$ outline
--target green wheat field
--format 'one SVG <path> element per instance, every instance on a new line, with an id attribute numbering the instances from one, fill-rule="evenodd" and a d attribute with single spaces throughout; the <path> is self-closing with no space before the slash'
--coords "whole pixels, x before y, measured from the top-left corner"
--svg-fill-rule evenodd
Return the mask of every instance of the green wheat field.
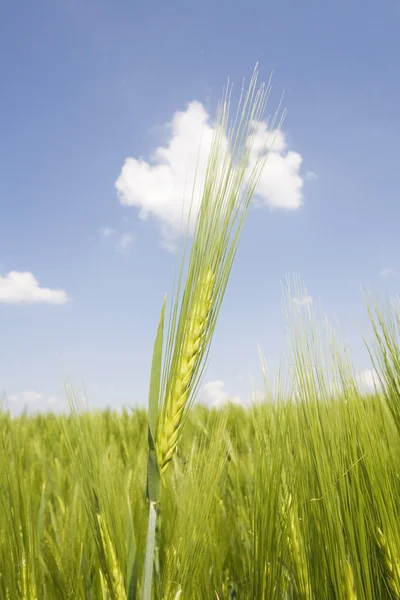
<path id="1" fill-rule="evenodd" d="M 367 396 L 358 391 L 351 369 L 334 343 L 327 368 L 327 344 L 307 331 L 307 322 L 295 320 L 293 356 L 296 362 L 291 381 L 266 392 L 266 397 L 247 410 L 233 405 L 217 410 L 194 406 L 163 488 L 157 568 L 160 575 L 152 593 L 158 598 L 244 598 L 341 598 L 345 599 L 400 598 L 400 479 L 400 349 L 397 344 L 400 322 L 400 312 L 377 309 L 375 349 L 385 392 Z M 109 412 L 10 418 L 5 412 L 1 417 L 0 500 L 0 597 L 14 599 L 99 598 L 122 599 L 138 597 L 145 553 L 148 503 L 146 499 L 147 417 L 145 410 L 118 413 Z"/>
<path id="2" fill-rule="evenodd" d="M 252 164 L 252 143 L 260 144 L 260 134 L 252 125 L 262 118 L 269 87 L 256 87 L 256 72 L 231 125 L 228 119 L 229 93 L 225 95 L 218 110 L 216 132 L 202 193 L 202 201 L 193 239 L 179 264 L 171 303 L 163 303 L 151 361 L 148 410 L 91 412 L 78 392 L 65 386 L 71 410 L 65 415 L 10 416 L 5 405 L 0 415 L 0 600 L 135 600 L 270 600 L 347 600 L 400 599 L 400 307 L 395 303 L 380 304 L 366 294 L 372 334 L 366 341 L 376 375 L 376 387 L 367 394 L 360 386 L 348 352 L 326 319 L 309 308 L 290 303 L 293 293 L 289 290 L 285 304 L 288 344 L 277 373 L 270 377 L 263 361 L 264 389 L 247 408 L 231 404 L 214 411 L 196 402 L 214 330 L 249 205 L 262 168 L 268 168 L 268 140 L 261 160 Z"/>

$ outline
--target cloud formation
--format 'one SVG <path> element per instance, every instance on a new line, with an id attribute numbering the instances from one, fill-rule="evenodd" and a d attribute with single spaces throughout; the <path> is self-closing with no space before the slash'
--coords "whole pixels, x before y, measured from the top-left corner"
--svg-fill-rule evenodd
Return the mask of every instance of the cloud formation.
<path id="1" fill-rule="evenodd" d="M 57 412 L 66 407 L 64 402 L 63 404 L 55 395 L 47 396 L 34 390 L 26 390 L 16 394 L 12 394 L 7 396 L 6 408 L 8 408 L 12 416 L 16 416 L 25 411 L 31 414 L 42 412 L 49 412 L 47 411 Z"/>
<path id="2" fill-rule="evenodd" d="M 385 268 L 383 268 L 380 272 L 380 276 L 385 278 L 388 277 L 389 277 L 395 273 L 394 269 L 387 267 Z"/>
<path id="3" fill-rule="evenodd" d="M 318 179 L 318 177 L 316 173 L 310 170 L 308 171 L 307 171 L 305 176 L 308 181 L 317 181 Z"/>
<path id="4" fill-rule="evenodd" d="M 232 396 L 226 391 L 224 382 L 220 380 L 208 382 L 203 388 L 204 393 L 202 399 L 205 404 L 213 408 L 218 408 L 223 406 L 228 403 L 239 404 L 243 404 L 242 399 L 238 396 Z"/>
<path id="5" fill-rule="evenodd" d="M 378 375 L 375 370 L 368 369 L 359 373 L 356 377 L 356 382 L 359 389 L 361 393 L 366 394 L 371 394 L 375 392 L 381 390 L 381 383 Z"/>
<path id="6" fill-rule="evenodd" d="M 135 240 L 133 233 L 123 233 L 119 235 L 119 237 L 118 241 L 115 246 L 115 250 L 119 253 L 125 256 L 129 254 L 134 243 L 134 238 Z"/>
<path id="7" fill-rule="evenodd" d="M 127 256 L 130 252 L 135 241 L 135 234 L 132 232 L 127 232 L 119 233 L 116 229 L 106 226 L 100 229 L 101 235 L 105 238 L 113 238 L 117 240 L 114 246 L 115 251 L 122 255 Z"/>
<path id="8" fill-rule="evenodd" d="M 106 226 L 101 229 L 101 234 L 105 237 L 110 237 L 116 234 L 116 233 L 115 229 Z"/>
<path id="9" fill-rule="evenodd" d="M 32 273 L 26 272 L 11 271 L 4 276 L 0 275 L 0 303 L 32 303 L 63 304 L 68 301 L 68 295 L 64 290 L 58 289 L 52 289 L 44 287 L 40 287 L 39 283 Z"/>
<path id="10" fill-rule="evenodd" d="M 170 135 L 167 144 L 156 148 L 149 161 L 139 158 L 130 157 L 126 159 L 119 176 L 115 184 L 120 203 L 125 206 L 133 206 L 139 209 L 139 219 L 155 218 L 159 221 L 163 246 L 172 250 L 181 229 L 182 217 L 185 224 L 190 211 L 194 180 L 198 183 L 193 198 L 191 221 L 193 225 L 201 203 L 200 187 L 205 177 L 207 162 L 213 138 L 213 128 L 210 124 L 209 115 L 201 103 L 195 101 L 190 103 L 185 111 L 179 111 L 175 113 L 170 123 L 166 125 Z M 271 209 L 281 209 L 294 210 L 301 206 L 303 181 L 300 172 L 302 158 L 300 154 L 287 149 L 287 138 L 284 132 L 276 131 L 271 133 L 274 143 L 258 186 L 256 202 L 257 206 L 267 206 Z M 262 148 L 259 143 L 267 132 L 267 124 L 256 121 L 253 125 L 256 139 L 250 160 L 249 171 L 254 165 Z"/>

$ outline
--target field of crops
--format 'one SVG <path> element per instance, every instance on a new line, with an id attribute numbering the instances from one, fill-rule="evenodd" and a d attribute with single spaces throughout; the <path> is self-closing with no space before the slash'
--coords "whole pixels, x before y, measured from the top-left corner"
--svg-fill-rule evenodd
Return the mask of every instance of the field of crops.
<path id="1" fill-rule="evenodd" d="M 71 411 L 66 415 L 10 416 L 6 411 L 0 414 L 0 600 L 212 600 L 364 600 L 400 598 L 400 309 L 395 303 L 383 307 L 366 298 L 375 339 L 368 345 L 377 375 L 375 393 L 363 394 L 349 356 L 325 318 L 318 320 L 307 305 L 292 301 L 302 289 L 288 290 L 288 350 L 276 376 L 270 380 L 263 367 L 265 386 L 248 408 L 230 405 L 216 412 L 196 404 L 216 323 L 249 205 L 272 143 L 262 122 L 269 86 L 257 87 L 257 72 L 243 95 L 232 126 L 228 118 L 230 99 L 228 90 L 220 104 L 193 238 L 179 260 L 172 301 L 162 305 L 154 346 L 149 387 L 148 411 L 94 413 L 83 409 L 79 395 L 67 388 Z M 257 161 L 253 148 L 261 143 Z M 272 124 L 272 138 L 278 129 Z"/>
<path id="2" fill-rule="evenodd" d="M 350 368 L 331 338 L 329 358 L 327 344 L 315 336 L 302 315 L 292 328 L 292 379 L 266 392 L 266 400 L 247 410 L 232 405 L 216 412 L 199 405 L 192 410 L 178 449 L 162 485 L 153 597 L 169 599 L 339 598 L 348 599 L 400 598 L 400 520 L 399 485 L 400 459 L 399 382 L 398 313 L 379 313 L 385 337 L 377 320 L 377 361 L 381 364 L 384 393 L 364 397 L 358 392 Z M 148 503 L 146 499 L 147 416 L 144 411 L 9 418 L 5 412 L 1 418 L 0 499 L 0 597 L 34 599 L 135 598 L 140 594 L 146 539 Z"/>

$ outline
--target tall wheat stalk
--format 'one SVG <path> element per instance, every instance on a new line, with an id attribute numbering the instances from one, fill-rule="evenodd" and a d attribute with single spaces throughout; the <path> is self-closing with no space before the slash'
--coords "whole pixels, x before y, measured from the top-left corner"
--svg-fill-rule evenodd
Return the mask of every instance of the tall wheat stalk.
<path id="1" fill-rule="evenodd" d="M 257 125 L 262 120 L 271 84 L 258 86 L 256 68 L 246 93 L 242 92 L 234 123 L 229 125 L 230 91 L 228 87 L 218 108 L 213 140 L 207 166 L 205 180 L 202 185 L 200 210 L 196 222 L 193 242 L 189 255 L 186 274 L 184 278 L 186 240 L 176 288 L 174 293 L 165 348 L 163 341 L 165 301 L 162 310 L 154 349 L 149 399 L 148 430 L 149 447 L 147 493 L 150 504 L 149 521 L 142 593 L 143 600 L 150 600 L 152 592 L 153 557 L 156 547 L 155 535 L 160 499 L 160 491 L 169 465 L 178 446 L 186 415 L 195 397 L 208 354 L 217 318 L 250 202 L 262 171 L 277 123 L 277 112 L 270 128 L 264 130 Z"/>

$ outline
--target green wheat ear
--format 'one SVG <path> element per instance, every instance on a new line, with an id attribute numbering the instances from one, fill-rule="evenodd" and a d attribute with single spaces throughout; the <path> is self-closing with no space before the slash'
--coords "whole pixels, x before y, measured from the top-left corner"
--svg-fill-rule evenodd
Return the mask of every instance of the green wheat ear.
<path id="1" fill-rule="evenodd" d="M 161 474 L 165 472 L 176 450 L 183 420 L 183 415 L 190 392 L 191 382 L 204 340 L 206 327 L 212 307 L 212 296 L 215 279 L 215 275 L 211 269 L 200 283 L 199 293 L 188 320 L 176 373 L 176 378 L 169 391 L 158 427 L 156 445 L 160 466 Z"/>
<path id="2" fill-rule="evenodd" d="M 345 563 L 344 574 L 344 585 L 346 592 L 346 600 L 357 600 L 357 596 L 355 588 L 354 575 L 352 566 L 350 561 L 347 559 Z"/>
<path id="3" fill-rule="evenodd" d="M 400 562 L 391 542 L 387 538 L 380 528 L 377 526 L 376 533 L 376 538 L 383 566 L 384 575 L 387 583 L 395 598 L 400 598 Z"/>
<path id="4" fill-rule="evenodd" d="M 109 572 L 109 581 L 106 580 L 104 575 L 100 569 L 101 584 L 103 588 L 105 586 L 111 588 L 111 594 L 115 600 L 127 600 L 127 597 L 122 574 L 116 552 L 107 527 L 101 515 L 97 513 L 97 518 L 99 526 L 103 548 L 107 563 Z"/>
<path id="5" fill-rule="evenodd" d="M 160 477 L 164 474 L 176 451 L 181 433 L 185 415 L 195 397 L 207 357 L 216 323 L 250 202 L 256 188 L 273 141 L 271 131 L 275 133 L 279 125 L 276 114 L 265 134 L 256 127 L 262 121 L 270 86 L 257 86 L 257 68 L 250 82 L 247 92 L 242 94 L 233 123 L 229 123 L 230 101 L 230 90 L 226 90 L 223 99 L 219 104 L 212 143 L 208 160 L 205 179 L 201 184 L 201 200 L 186 272 L 184 274 L 185 250 L 189 240 L 186 235 L 180 270 L 172 304 L 165 348 L 161 350 L 162 334 L 158 334 L 154 350 L 149 407 L 149 450 L 156 455 Z M 149 462 L 153 475 L 149 483 L 155 482 L 154 455 Z M 194 181 L 193 196 L 199 191 Z M 163 317 L 159 323 L 163 327 Z"/>

